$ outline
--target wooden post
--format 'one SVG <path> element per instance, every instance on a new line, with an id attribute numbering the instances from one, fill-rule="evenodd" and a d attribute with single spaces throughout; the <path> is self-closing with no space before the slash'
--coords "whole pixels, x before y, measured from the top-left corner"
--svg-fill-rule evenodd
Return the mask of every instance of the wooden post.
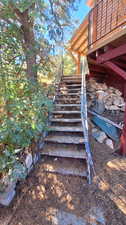
<path id="1" fill-rule="evenodd" d="M 97 39 L 97 7 L 95 7 L 93 11 L 93 25 L 92 23 L 93 28 L 92 33 L 93 31 L 93 35 L 92 39 L 93 43 L 95 43 Z"/>
<path id="2" fill-rule="evenodd" d="M 126 156 L 126 82 L 124 85 L 124 95 L 125 105 L 124 120 L 124 125 L 120 140 L 121 147 L 120 148 L 120 153 L 119 151 L 120 155 L 125 156 Z"/>
<path id="3" fill-rule="evenodd" d="M 81 67 L 80 62 L 80 54 L 78 54 L 77 69 L 76 72 L 77 75 L 80 75 L 81 71 L 80 65 Z"/>

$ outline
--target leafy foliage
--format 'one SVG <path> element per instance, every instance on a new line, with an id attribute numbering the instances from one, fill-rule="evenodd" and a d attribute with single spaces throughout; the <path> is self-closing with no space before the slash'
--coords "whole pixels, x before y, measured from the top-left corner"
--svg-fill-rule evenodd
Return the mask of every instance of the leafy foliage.
<path id="1" fill-rule="evenodd" d="M 41 86 L 37 83 L 32 82 L 28 80 L 24 77 L 17 77 L 11 76 L 7 77 L 5 75 L 0 77 L 0 83 L 1 91 L 2 95 L 0 101 L 0 124 L 1 122 L 0 131 L 0 173 L 5 174 L 12 170 L 15 166 L 18 161 L 17 154 L 17 149 L 23 150 L 31 145 L 33 141 L 36 143 L 42 133 L 46 129 L 46 122 L 48 113 L 52 108 L 52 104 L 50 100 L 46 97 L 47 91 L 44 87 Z"/>
<path id="2" fill-rule="evenodd" d="M 64 74 L 66 75 L 75 74 L 75 70 L 76 66 L 75 68 L 75 63 L 74 63 L 72 58 L 69 54 L 65 54 L 63 58 L 64 64 Z"/>
<path id="3" fill-rule="evenodd" d="M 23 151 L 31 146 L 34 141 L 36 143 L 43 131 L 47 129 L 46 124 L 48 112 L 52 110 L 52 104 L 47 96 L 48 88 L 41 85 L 39 81 L 40 79 L 39 75 L 43 74 L 51 77 L 52 73 L 56 74 L 59 62 L 59 58 L 57 61 L 57 56 L 53 58 L 53 46 L 62 42 L 63 38 L 63 30 L 70 25 L 70 13 L 71 9 L 76 9 L 75 4 L 78 0 L 63 0 L 65 1 L 57 0 L 11 0 L 1 0 L 0 3 L 0 126 L 0 178 L 2 178 L 8 174 L 14 181 L 17 177 L 24 178 L 25 176 L 25 169 L 18 156 L 18 150 Z M 51 92 L 53 93 L 55 87 L 51 87 Z"/>
<path id="4" fill-rule="evenodd" d="M 77 4 L 80 0 L 67 0 L 63 1 L 59 0 L 55 1 L 56 0 L 27 0 L 29 1 L 21 0 L 2 0 L 0 3 L 0 17 L 1 19 L 0 24 L 2 29 L 4 33 L 8 33 L 9 40 L 14 43 L 14 41 L 19 48 L 23 56 L 23 61 L 25 58 L 26 66 L 27 70 L 26 71 L 28 77 L 37 80 L 37 71 L 40 70 L 41 64 L 43 67 L 47 67 L 47 62 L 49 62 L 49 55 L 52 51 L 55 43 L 55 45 L 62 41 L 65 34 L 65 29 L 70 28 L 71 22 L 71 9 L 77 9 Z M 17 50 L 15 53 L 19 51 Z"/>

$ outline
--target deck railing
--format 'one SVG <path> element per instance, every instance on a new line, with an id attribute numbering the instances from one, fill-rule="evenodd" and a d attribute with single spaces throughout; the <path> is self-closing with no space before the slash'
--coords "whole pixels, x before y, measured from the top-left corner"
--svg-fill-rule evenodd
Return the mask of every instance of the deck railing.
<path id="1" fill-rule="evenodd" d="M 89 47 L 94 44 L 101 39 L 106 38 L 106 36 L 109 37 L 110 33 L 117 31 L 119 31 L 118 28 L 121 27 L 126 24 L 126 0 L 99 0 L 97 4 L 95 6 L 89 13 Z"/>

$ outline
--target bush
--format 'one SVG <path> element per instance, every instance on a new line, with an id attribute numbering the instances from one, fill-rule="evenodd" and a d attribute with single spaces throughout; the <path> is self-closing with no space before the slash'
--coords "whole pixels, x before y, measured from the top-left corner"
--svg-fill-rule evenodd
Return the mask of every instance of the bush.
<path id="1" fill-rule="evenodd" d="M 12 76 L 6 78 L 1 76 L 0 79 L 1 92 L 0 103 L 0 125 L 1 123 L 0 130 L 0 173 L 1 177 L 7 174 L 16 167 L 15 166 L 19 167 L 21 166 L 20 162 L 17 166 L 19 159 L 17 156 L 18 152 L 22 151 L 30 146 L 34 142 L 36 143 L 43 131 L 47 129 L 46 124 L 48 113 L 52 108 L 52 104 L 50 100 L 46 97 L 47 90 L 39 84 L 29 81 L 24 77 L 16 78 Z"/>

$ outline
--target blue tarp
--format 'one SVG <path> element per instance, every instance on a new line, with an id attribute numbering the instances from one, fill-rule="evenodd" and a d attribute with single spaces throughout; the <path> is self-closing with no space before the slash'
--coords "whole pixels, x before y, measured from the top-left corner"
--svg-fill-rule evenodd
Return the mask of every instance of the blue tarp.
<path id="1" fill-rule="evenodd" d="M 93 122 L 102 130 L 113 140 L 117 142 L 119 141 L 119 134 L 118 129 L 114 126 L 104 121 L 96 116 L 95 115 L 92 119 Z"/>

